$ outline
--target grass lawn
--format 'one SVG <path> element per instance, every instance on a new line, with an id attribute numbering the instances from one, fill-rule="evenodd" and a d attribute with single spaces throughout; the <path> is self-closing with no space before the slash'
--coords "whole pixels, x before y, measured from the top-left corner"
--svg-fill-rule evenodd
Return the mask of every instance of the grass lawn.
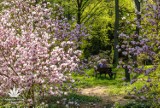
<path id="1" fill-rule="evenodd" d="M 103 76 L 103 74 L 100 78 L 98 75 L 97 79 L 95 76 L 94 78 L 94 71 L 93 69 L 89 69 L 85 71 L 86 75 L 73 75 L 73 77 L 75 80 L 79 80 L 76 84 L 77 87 L 80 88 L 86 88 L 100 86 L 107 87 L 107 92 L 112 95 L 119 95 L 126 94 L 126 91 L 128 91 L 132 89 L 136 86 L 138 88 L 139 88 L 143 85 L 145 81 L 144 82 L 140 81 L 142 82 L 137 82 L 131 85 L 130 82 L 127 82 L 123 81 L 124 74 L 124 70 L 122 69 L 114 69 L 113 71 L 117 73 L 116 78 L 117 79 L 110 79 L 108 75 L 106 76 L 108 77 Z M 139 77 L 141 77 L 140 75 Z"/>

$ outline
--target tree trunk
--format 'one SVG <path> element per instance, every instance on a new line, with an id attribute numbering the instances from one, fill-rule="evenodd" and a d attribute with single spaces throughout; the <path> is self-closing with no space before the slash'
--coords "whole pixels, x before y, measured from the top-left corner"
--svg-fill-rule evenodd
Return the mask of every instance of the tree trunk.
<path id="1" fill-rule="evenodd" d="M 119 0 L 115 0 L 115 21 L 114 34 L 114 54 L 113 63 L 113 67 L 117 67 L 118 63 L 118 48 L 116 47 L 118 44 L 118 35 L 119 21 Z"/>
<path id="2" fill-rule="evenodd" d="M 141 12 L 140 8 L 141 10 L 140 6 L 141 8 L 139 0 L 134 0 L 135 2 L 136 9 L 138 13 Z M 140 26 L 141 20 L 141 15 L 139 14 L 137 14 L 137 20 Z M 140 35 L 139 34 L 139 30 L 140 31 L 138 24 L 136 27 L 136 34 Z"/>
<path id="3" fill-rule="evenodd" d="M 125 75 L 126 81 L 130 81 L 130 74 L 128 68 L 125 68 Z"/>
<path id="4" fill-rule="evenodd" d="M 156 33 L 158 37 L 159 33 L 159 12 L 155 13 L 157 14 L 156 23 L 157 27 L 156 25 Z M 156 1 L 157 9 L 158 10 L 160 6 L 160 1 L 158 0 Z"/>
<path id="5" fill-rule="evenodd" d="M 71 14 L 71 9 L 70 11 L 71 4 L 70 0 L 67 0 L 67 1 L 69 5 L 68 4 L 66 8 L 67 12 L 66 16 L 68 20 L 71 20 L 72 19 Z"/>
<path id="6" fill-rule="evenodd" d="M 140 27 L 141 19 L 141 14 L 140 16 L 141 9 L 140 11 L 141 7 L 140 9 L 140 4 L 139 0 L 134 0 L 136 8 L 137 14 L 137 22 L 135 35 L 139 36 L 140 29 L 139 25 Z M 135 67 L 139 66 L 137 64 L 137 56 L 133 56 L 133 60 L 136 64 Z M 133 40 L 135 41 L 139 40 L 138 39 L 138 37 Z"/>
<path id="7" fill-rule="evenodd" d="M 81 9 L 83 0 L 77 0 L 77 4 L 78 8 L 77 13 L 77 24 L 81 24 Z"/>

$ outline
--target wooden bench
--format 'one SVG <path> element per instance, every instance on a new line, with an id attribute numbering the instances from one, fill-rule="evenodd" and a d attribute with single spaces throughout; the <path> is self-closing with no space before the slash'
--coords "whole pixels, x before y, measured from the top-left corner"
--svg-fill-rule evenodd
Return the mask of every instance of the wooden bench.
<path id="1" fill-rule="evenodd" d="M 98 66 L 94 67 L 94 70 L 95 70 L 95 75 L 97 77 L 97 74 L 100 74 L 100 78 L 102 74 L 105 74 L 105 77 L 106 77 L 106 74 L 108 74 L 111 80 L 112 77 L 115 78 L 116 77 L 116 73 L 115 72 L 112 72 L 112 68 L 109 67 L 98 67 Z M 114 76 L 114 77 L 113 76 Z"/>

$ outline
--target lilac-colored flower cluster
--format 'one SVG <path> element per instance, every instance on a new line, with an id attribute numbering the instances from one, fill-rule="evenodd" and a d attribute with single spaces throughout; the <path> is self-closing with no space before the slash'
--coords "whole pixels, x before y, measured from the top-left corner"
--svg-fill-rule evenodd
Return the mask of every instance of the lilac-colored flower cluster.
<path id="1" fill-rule="evenodd" d="M 154 61 L 156 55 L 155 48 L 156 47 L 152 47 L 151 44 L 154 43 L 154 40 L 151 40 L 150 37 L 142 34 L 141 36 L 134 33 L 135 34 L 128 34 L 122 33 L 119 36 L 120 41 L 121 39 L 121 45 L 119 45 L 117 46 L 119 53 L 121 53 L 123 55 L 121 59 L 120 57 L 119 65 L 120 65 L 124 68 L 128 68 L 130 73 L 131 72 L 143 73 L 146 71 L 142 68 L 138 67 L 135 68 L 136 64 L 138 66 L 141 64 L 138 64 L 139 62 L 133 60 L 133 57 L 136 56 L 138 57 L 142 55 L 143 54 L 148 57 L 151 61 Z"/>
<path id="2" fill-rule="evenodd" d="M 153 92 L 156 93 L 159 91 L 156 91 L 158 85 L 156 79 L 154 79 L 151 77 L 149 75 L 157 69 L 159 62 L 160 57 L 159 54 L 160 54 L 159 50 L 160 46 L 159 29 L 160 8 L 160 7 L 159 2 L 154 3 L 156 4 L 147 4 L 146 6 L 146 10 L 142 10 L 143 13 L 136 12 L 136 13 L 141 15 L 141 17 L 140 21 L 138 21 L 136 18 L 134 21 L 135 25 L 140 29 L 139 33 L 136 33 L 136 28 L 132 27 L 131 29 L 129 25 L 125 26 L 123 31 L 124 32 L 119 35 L 120 42 L 121 41 L 119 46 L 117 46 L 119 52 L 123 55 L 121 59 L 120 57 L 119 65 L 126 69 L 126 67 L 129 71 L 131 73 L 135 72 L 137 76 L 137 74 L 143 74 L 149 78 L 145 80 L 142 77 L 143 81 L 149 82 L 146 84 L 141 88 L 139 89 L 135 88 L 130 92 L 133 92 L 128 94 L 132 95 L 130 94 L 134 95 L 134 98 L 137 99 L 145 101 L 148 99 L 151 99 L 148 101 L 153 101 L 151 100 L 152 98 L 154 103 L 158 102 L 159 98 L 159 96 L 157 95 L 152 96 L 148 93 L 155 91 Z M 144 56 L 151 61 L 153 65 L 147 68 L 146 69 L 145 64 L 140 64 L 141 61 L 138 60 L 142 60 Z M 133 77 L 132 81 L 131 79 L 131 84 L 132 84 L 138 80 L 142 80 Z M 130 31 L 130 32 L 127 31 L 129 27 Z M 141 24 L 136 22 L 142 22 L 141 23 Z M 134 58 L 137 57 L 137 60 Z M 156 104 L 159 105 L 159 104 L 160 103 Z M 133 23 L 128 23 L 131 24 Z"/>

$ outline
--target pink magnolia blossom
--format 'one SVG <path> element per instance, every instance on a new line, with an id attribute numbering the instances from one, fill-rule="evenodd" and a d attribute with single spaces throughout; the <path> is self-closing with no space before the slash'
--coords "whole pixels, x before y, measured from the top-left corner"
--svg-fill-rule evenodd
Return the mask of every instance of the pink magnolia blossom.
<path id="1" fill-rule="evenodd" d="M 34 5 L 35 1 L 28 0 L 22 1 L 24 0 L 13 0 L 10 2 L 4 2 L 5 5 L 9 5 L 10 7 L 3 10 L 0 16 L 0 95 L 4 94 L 10 89 L 14 86 L 16 86 L 22 89 L 24 93 L 32 90 L 36 90 L 39 94 L 41 89 L 46 93 L 55 94 L 59 94 L 61 89 L 61 85 L 65 82 L 72 82 L 71 76 L 66 73 L 74 71 L 78 68 L 78 63 L 80 62 L 79 57 L 81 55 L 81 51 L 77 50 L 77 41 L 83 36 L 87 36 L 80 26 L 78 25 L 72 30 L 70 26 L 65 20 L 58 18 L 58 14 L 55 18 L 51 18 L 52 12 L 50 8 L 46 8 L 39 4 Z M 48 88 L 53 87 L 53 90 Z M 57 87 L 59 89 L 54 89 Z"/>

